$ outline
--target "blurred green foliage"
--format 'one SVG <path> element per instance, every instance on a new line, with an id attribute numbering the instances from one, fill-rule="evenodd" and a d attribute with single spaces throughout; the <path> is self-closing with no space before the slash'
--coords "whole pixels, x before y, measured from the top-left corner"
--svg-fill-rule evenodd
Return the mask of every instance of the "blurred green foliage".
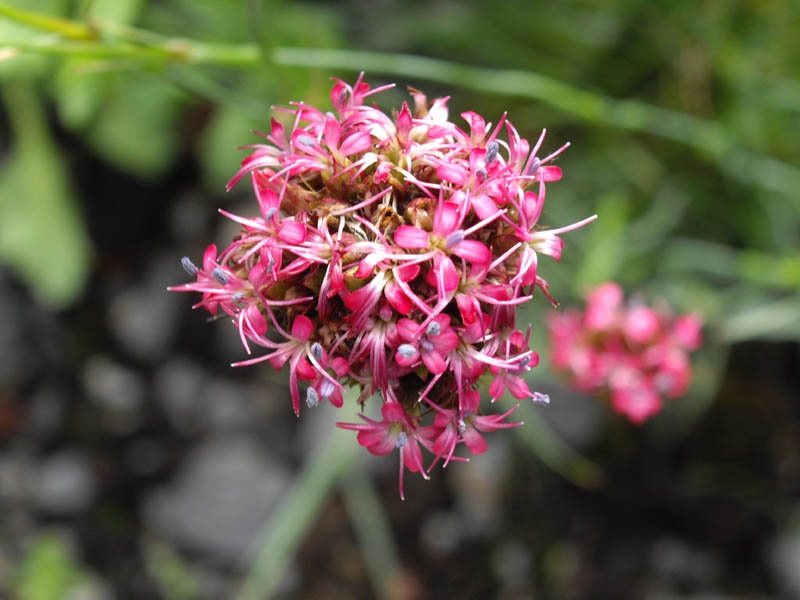
<path id="1" fill-rule="evenodd" d="M 61 600 L 78 597 L 88 580 L 88 575 L 75 561 L 71 555 L 68 545 L 57 535 L 46 535 L 38 538 L 32 544 L 14 576 L 12 588 L 15 596 L 21 600 Z"/>

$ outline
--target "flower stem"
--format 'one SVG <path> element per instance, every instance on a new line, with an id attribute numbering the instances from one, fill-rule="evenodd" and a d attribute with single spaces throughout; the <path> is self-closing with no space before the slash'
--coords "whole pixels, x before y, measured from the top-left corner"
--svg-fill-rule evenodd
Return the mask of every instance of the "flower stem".
<path id="1" fill-rule="evenodd" d="M 298 547 L 309 531 L 337 483 L 350 469 L 355 460 L 360 448 L 349 433 L 336 428 L 320 445 L 316 452 L 308 461 L 281 503 L 268 519 L 258 537 L 259 542 L 254 555 L 249 558 L 252 562 L 243 584 L 237 596 L 237 600 L 262 600 L 271 596 L 282 580 Z M 345 405 L 354 406 L 355 402 L 354 391 L 348 391 L 345 400 Z"/>
<path id="2" fill-rule="evenodd" d="M 602 466 L 586 458 L 562 440 L 544 421 L 540 415 L 531 415 L 531 418 L 526 418 L 524 427 L 515 428 L 515 432 L 520 440 L 529 447 L 539 460 L 552 470 L 581 488 L 588 489 L 595 489 L 601 485 L 606 477 Z"/>
<path id="3" fill-rule="evenodd" d="M 268 64 L 349 71 L 364 71 L 444 83 L 487 94 L 500 94 L 538 101 L 583 120 L 633 131 L 641 131 L 681 143 L 709 156 L 730 176 L 738 180 L 787 195 L 800 207 L 795 191 L 800 187 L 800 169 L 781 160 L 746 149 L 719 123 L 635 100 L 617 100 L 535 72 L 517 70 L 475 67 L 422 56 L 327 48 L 275 47 L 267 51 L 255 44 L 213 44 L 189 39 L 171 38 L 152 32 L 118 24 L 97 20 L 89 24 L 16 8 L 0 2 L 0 16 L 51 33 L 57 33 L 62 39 L 47 38 L 9 44 L 11 50 L 95 58 L 118 58 L 165 66 L 169 64 L 215 65 L 236 68 L 254 68 Z"/>
<path id="4" fill-rule="evenodd" d="M 92 40 L 96 38 L 96 32 L 87 24 L 50 15 L 44 13 L 26 10 L 0 2 L 0 15 L 18 23 L 31 26 L 38 29 L 53 33 L 68 39 L 79 40 Z"/>
<path id="5" fill-rule="evenodd" d="M 377 598 L 393 598 L 391 587 L 393 582 L 397 582 L 401 570 L 396 547 L 387 515 L 371 481 L 370 475 L 362 470 L 351 470 L 348 476 L 342 479 L 340 488 L 347 511 L 356 534 L 363 559 Z"/>

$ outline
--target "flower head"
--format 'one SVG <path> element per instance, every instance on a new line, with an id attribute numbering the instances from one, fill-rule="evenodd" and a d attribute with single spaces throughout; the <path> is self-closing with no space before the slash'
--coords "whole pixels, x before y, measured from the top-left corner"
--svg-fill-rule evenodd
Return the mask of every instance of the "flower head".
<path id="1" fill-rule="evenodd" d="M 265 352 L 236 364 L 243 365 L 267 361 L 277 370 L 289 364 L 291 399 L 295 413 L 326 400 L 339 407 L 346 387 L 359 387 L 361 405 L 377 394 L 383 420 L 339 425 L 357 431 L 359 444 L 379 455 L 399 448 L 404 468 L 425 474 L 422 450 L 449 461 L 460 443 L 475 454 L 486 449 L 481 433 L 513 425 L 503 421 L 514 409 L 499 416 L 480 412 L 480 390 L 488 390 L 494 400 L 509 392 L 518 399 L 539 399 L 522 377 L 539 359 L 529 347 L 529 333 L 516 328 L 515 307 L 534 298 L 538 288 L 550 299 L 547 283 L 538 273 L 538 254 L 560 259 L 563 243 L 560 235 L 593 219 L 558 229 L 545 229 L 540 224 L 546 184 L 561 179 L 561 169 L 551 163 L 567 146 L 540 158 L 544 132 L 532 147 L 503 115 L 495 127 L 475 112 L 463 112 L 464 128 L 449 120 L 446 97 L 429 102 L 423 93 L 411 89 L 412 100 L 390 115 L 371 104 L 377 92 L 360 78 L 352 85 L 336 80 L 331 91 L 332 113 L 299 102 L 280 112 L 289 119 L 274 119 L 263 143 L 255 144 L 228 186 L 250 176 L 257 203 L 252 217 L 221 213 L 242 226 L 239 234 L 222 253 L 209 245 L 201 269 L 185 258 L 184 266 L 195 281 L 171 289 L 203 294 L 196 307 L 229 315 L 238 328 L 246 351 L 259 346 Z M 691 327 L 683 327 L 675 336 L 691 337 Z M 670 385 L 681 383 L 676 370 Z"/>
<path id="2" fill-rule="evenodd" d="M 613 409 L 635 423 L 641 423 L 661 411 L 664 398 L 675 399 L 685 394 L 692 376 L 688 353 L 700 347 L 702 320 L 696 315 L 682 315 L 674 318 L 666 305 L 652 307 L 634 299 L 625 303 L 622 287 L 610 281 L 599 286 L 587 295 L 585 309 L 582 313 L 574 309 L 553 315 L 549 321 L 552 361 L 554 368 L 563 373 L 574 388 L 607 398 Z"/>

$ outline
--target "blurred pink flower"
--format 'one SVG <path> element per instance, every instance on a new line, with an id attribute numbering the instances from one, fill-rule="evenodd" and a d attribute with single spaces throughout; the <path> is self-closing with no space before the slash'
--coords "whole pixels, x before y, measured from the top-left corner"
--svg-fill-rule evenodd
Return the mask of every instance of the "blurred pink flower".
<path id="1" fill-rule="evenodd" d="M 692 376 L 688 353 L 699 348 L 702 340 L 702 319 L 696 315 L 682 315 L 675 318 L 663 301 L 658 307 L 651 307 L 636 301 L 625 302 L 622 287 L 610 281 L 599 286 L 588 294 L 584 312 L 573 309 L 551 315 L 548 323 L 553 368 L 563 374 L 574 388 L 607 398 L 613 409 L 638 424 L 660 412 L 663 406 L 663 398 L 678 398 L 686 393 Z"/>

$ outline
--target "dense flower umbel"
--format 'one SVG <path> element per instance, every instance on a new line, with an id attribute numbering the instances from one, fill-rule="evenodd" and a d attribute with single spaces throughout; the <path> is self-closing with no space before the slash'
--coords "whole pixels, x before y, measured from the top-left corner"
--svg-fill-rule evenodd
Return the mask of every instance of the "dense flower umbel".
<path id="1" fill-rule="evenodd" d="M 624 303 L 623 290 L 617 283 L 604 283 L 587 295 L 585 312 L 573 309 L 551 316 L 549 326 L 553 367 L 566 375 L 574 388 L 608 398 L 614 410 L 638 424 L 661 411 L 663 403 L 662 397 L 677 398 L 685 393 L 690 382 L 691 368 L 688 353 L 700 347 L 702 322 L 696 314 L 673 317 L 667 306 L 654 308 L 633 300 Z"/>
<path id="2" fill-rule="evenodd" d="M 222 253 L 209 245 L 200 268 L 184 258 L 184 267 L 197 281 L 170 289 L 202 293 L 198 307 L 230 315 L 248 352 L 260 346 L 265 352 L 238 365 L 269 361 L 276 369 L 288 364 L 294 413 L 327 400 L 340 407 L 344 388 L 358 386 L 361 404 L 378 394 L 383 420 L 339 425 L 359 432 L 358 442 L 376 455 L 399 449 L 402 466 L 427 475 L 422 463 L 423 449 L 448 462 L 460 443 L 475 454 L 486 450 L 480 433 L 520 424 L 503 422 L 512 410 L 500 416 L 480 416 L 478 390 L 490 388 L 494 400 L 507 389 L 518 399 L 542 400 L 543 395 L 532 393 L 521 376 L 537 364 L 538 356 L 528 348 L 529 333 L 516 329 L 515 306 L 531 299 L 538 286 L 549 299 L 548 285 L 537 270 L 539 253 L 559 260 L 563 243 L 557 235 L 591 221 L 594 217 L 561 229 L 545 230 L 538 225 L 545 197 L 545 183 L 561 179 L 561 169 L 550 163 L 566 146 L 541 159 L 537 155 L 545 134 L 532 147 L 503 116 L 495 127 L 473 112 L 463 113 L 467 131 L 448 120 L 446 97 L 429 103 L 423 94 L 411 89 L 412 102 L 390 116 L 364 101 L 388 86 L 371 90 L 360 78 L 353 86 L 337 80 L 331 92 L 332 114 L 299 102 L 284 111 L 290 118 L 289 126 L 274 118 L 265 144 L 255 144 L 228 188 L 249 174 L 260 209 L 252 218 L 222 213 L 242 226 L 242 231 Z M 304 400 L 300 382 L 306 382 Z"/>

